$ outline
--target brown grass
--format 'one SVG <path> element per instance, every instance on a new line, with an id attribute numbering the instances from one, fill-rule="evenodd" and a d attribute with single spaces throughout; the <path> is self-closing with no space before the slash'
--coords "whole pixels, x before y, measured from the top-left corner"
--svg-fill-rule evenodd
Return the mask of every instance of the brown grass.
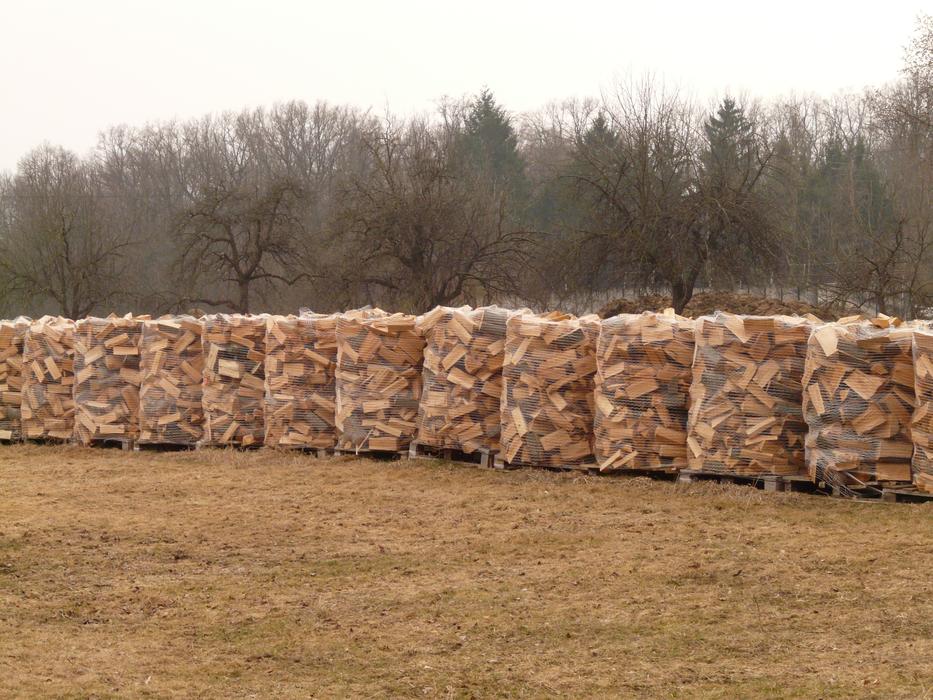
<path id="1" fill-rule="evenodd" d="M 704 484 L 686 486 L 640 479 L 584 478 L 526 470 L 507 474 L 435 462 L 328 460 L 270 452 L 146 453 L 20 446 L 0 448 L 0 695 L 296 697 L 392 696 L 445 697 L 495 696 L 862 697 L 933 697 L 933 507 L 867 504 Z"/>

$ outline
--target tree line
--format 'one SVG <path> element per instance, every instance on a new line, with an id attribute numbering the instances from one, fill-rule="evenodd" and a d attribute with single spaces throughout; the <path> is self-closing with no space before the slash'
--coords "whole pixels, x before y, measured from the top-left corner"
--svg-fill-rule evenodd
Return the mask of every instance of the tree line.
<path id="1" fill-rule="evenodd" d="M 711 110 L 651 77 L 622 82 L 598 98 L 553 103 L 533 114 L 511 115 L 487 89 L 472 98 L 443 101 L 434 114 L 402 117 L 321 103 L 294 102 L 176 122 L 108 129 L 86 157 L 46 144 L 23 156 L 15 172 L 0 177 L 0 305 L 7 314 L 53 312 L 75 317 L 121 309 L 157 313 L 190 309 L 289 312 L 305 305 L 323 312 L 369 304 L 416 312 L 441 304 L 500 302 L 541 307 L 585 308 L 610 295 L 661 291 L 669 294 L 680 311 L 699 288 L 777 290 L 914 317 L 933 305 L 933 19 L 923 16 L 905 54 L 901 75 L 891 84 L 852 95 L 761 100 L 729 95 Z"/>

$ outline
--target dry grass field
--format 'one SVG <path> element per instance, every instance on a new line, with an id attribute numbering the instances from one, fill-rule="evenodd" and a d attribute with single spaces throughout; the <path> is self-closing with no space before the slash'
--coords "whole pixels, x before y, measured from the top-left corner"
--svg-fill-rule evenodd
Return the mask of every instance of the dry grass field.
<path id="1" fill-rule="evenodd" d="M 438 462 L 327 460 L 272 452 L 124 453 L 112 450 L 17 446 L 0 448 L 0 696 L 475 697 L 933 697 L 933 506 L 869 504 L 711 484 L 679 485 L 640 479 L 578 477 L 530 470 L 502 473 Z"/>

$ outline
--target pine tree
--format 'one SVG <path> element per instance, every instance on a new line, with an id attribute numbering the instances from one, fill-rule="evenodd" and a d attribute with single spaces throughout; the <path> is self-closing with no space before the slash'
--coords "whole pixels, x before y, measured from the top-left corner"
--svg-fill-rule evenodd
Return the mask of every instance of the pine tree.
<path id="1" fill-rule="evenodd" d="M 518 148 L 518 137 L 508 114 L 496 101 L 492 93 L 488 88 L 484 88 L 471 104 L 464 121 L 463 147 L 467 161 L 473 166 L 479 168 L 489 174 L 498 184 L 510 187 L 518 193 L 526 190 L 524 162 Z"/>

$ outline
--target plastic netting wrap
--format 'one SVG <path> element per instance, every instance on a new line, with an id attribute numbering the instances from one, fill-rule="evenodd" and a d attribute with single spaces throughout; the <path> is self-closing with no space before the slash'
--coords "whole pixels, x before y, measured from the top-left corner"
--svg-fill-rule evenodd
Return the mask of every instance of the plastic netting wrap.
<path id="1" fill-rule="evenodd" d="M 266 336 L 265 415 L 265 444 L 269 446 L 315 448 L 335 448 L 337 439 L 335 420 L 337 344 L 336 335 L 337 315 L 304 314 L 300 316 L 276 316 L 268 319 Z"/>
<path id="2" fill-rule="evenodd" d="M 73 438 L 75 414 L 73 394 L 74 374 L 74 322 L 66 318 L 45 316 L 31 323 L 24 340 L 23 400 L 21 408 L 22 427 L 24 436 L 29 439 L 69 440 Z"/>
<path id="3" fill-rule="evenodd" d="M 807 464 L 812 478 L 847 491 L 864 487 L 876 481 L 910 481 L 913 448 L 910 425 L 915 404 L 912 340 L 913 328 L 894 319 L 880 317 L 876 319 L 825 324 L 815 328 L 809 341 L 804 378 L 803 410 L 810 429 L 807 438 Z"/>
<path id="4" fill-rule="evenodd" d="M 805 444 L 806 429 L 801 408 L 801 384 L 809 334 L 814 322 L 806 318 L 781 316 L 743 316 L 718 312 L 697 320 L 688 423 L 688 465 L 693 470 L 744 476 L 805 474 Z"/>
<path id="5" fill-rule="evenodd" d="M 203 438 L 203 425 L 202 388 L 204 357 L 202 349 L 203 322 L 191 316 L 172 316 L 144 322 L 140 347 L 140 364 L 142 380 L 140 395 L 140 443 L 195 446 Z"/>
<path id="6" fill-rule="evenodd" d="M 933 494 L 933 329 L 916 329 L 913 335 L 912 345 L 916 399 L 916 409 L 912 418 L 911 433 L 914 450 L 912 457 L 912 475 L 914 484 L 920 489 Z"/>
<path id="7" fill-rule="evenodd" d="M 578 466 L 593 462 L 594 383 L 596 368 L 595 353 L 600 321 L 595 315 L 578 318 L 564 314 L 552 313 L 546 315 L 518 314 L 508 319 L 503 373 L 504 384 L 501 399 L 501 441 L 504 458 L 510 464 L 551 467 Z"/>
<path id="8" fill-rule="evenodd" d="M 594 453 L 602 471 L 625 469 L 650 470 L 675 470 L 687 467 L 687 418 L 694 344 L 694 320 L 674 315 L 672 311 L 663 313 L 622 314 L 602 321 L 596 352 L 597 366 L 595 391 Z"/>
<path id="9" fill-rule="evenodd" d="M 220 446 L 230 445 L 257 446 L 262 444 L 264 435 L 264 413 L 265 339 L 266 315 L 211 314 L 203 317 L 202 343 L 204 356 L 202 404 L 204 411 L 204 430 L 202 444 Z"/>
<path id="10" fill-rule="evenodd" d="M 76 322 L 74 341 L 75 352 L 74 363 L 75 378 L 74 395 L 76 412 L 74 434 L 76 441 L 85 445 L 101 440 L 116 439 L 135 440 L 139 427 L 139 390 L 141 378 L 139 368 L 139 347 L 144 319 L 128 315 L 123 317 L 85 318 Z"/>
<path id="11" fill-rule="evenodd" d="M 336 422 L 339 433 L 338 449 L 358 451 L 400 451 L 408 448 L 415 434 L 418 406 L 421 395 L 424 339 L 416 329 L 416 316 L 400 314 L 386 315 L 378 310 L 360 314 L 342 314 L 337 321 L 338 358 L 337 375 L 337 405 Z"/>
<path id="12" fill-rule="evenodd" d="M 27 317 L 19 317 L 14 320 L 0 320 L 0 440 L 15 441 L 22 438 L 21 410 L 23 377 L 23 349 L 25 336 L 31 322 Z"/>
<path id="13" fill-rule="evenodd" d="M 419 408 L 417 438 L 420 443 L 438 448 L 454 449 L 469 453 L 481 449 L 499 451 L 502 376 L 507 320 L 515 312 L 495 306 L 474 309 L 439 307 L 421 317 L 419 324 L 426 341 L 424 356 L 424 389 Z"/>

